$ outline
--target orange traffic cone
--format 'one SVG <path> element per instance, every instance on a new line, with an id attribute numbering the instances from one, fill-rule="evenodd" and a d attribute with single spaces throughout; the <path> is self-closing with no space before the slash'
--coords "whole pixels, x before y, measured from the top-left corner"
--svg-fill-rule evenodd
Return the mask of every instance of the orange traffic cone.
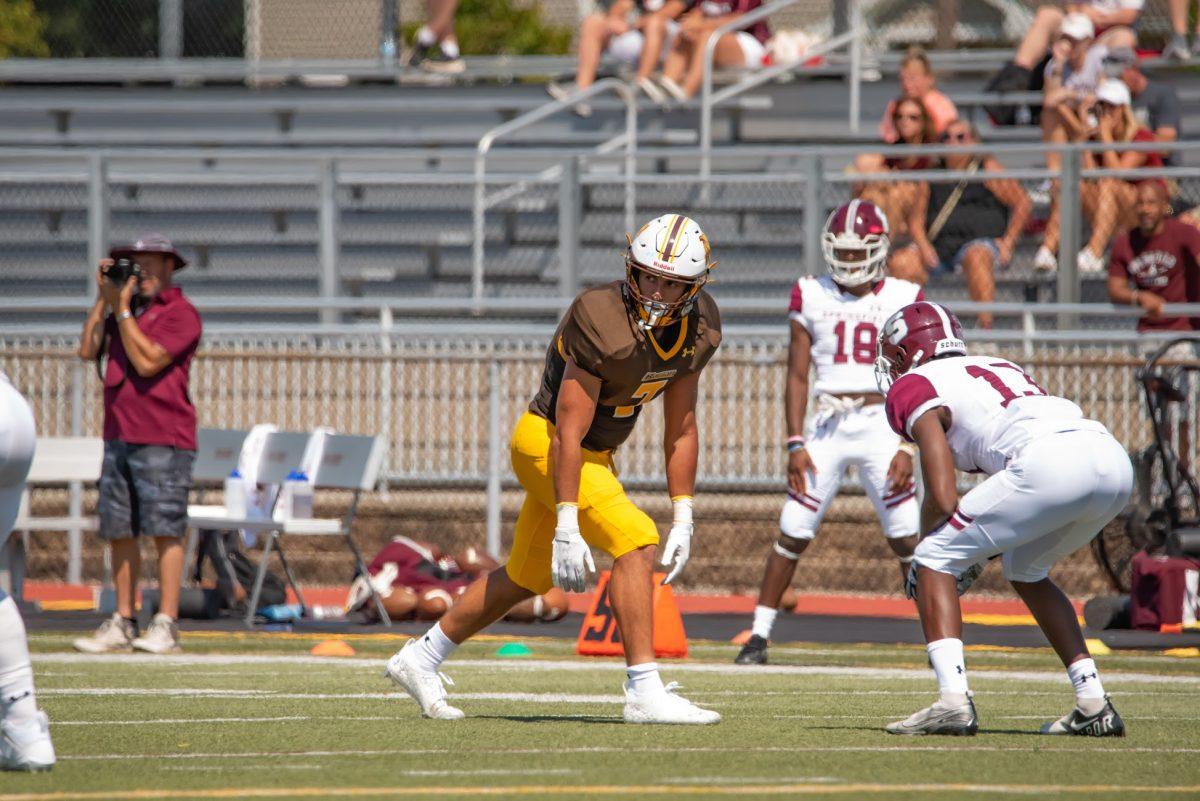
<path id="1" fill-rule="evenodd" d="M 604 571 L 600 576 L 590 609 L 585 616 L 577 642 L 577 653 L 581 655 L 612 656 L 623 656 L 624 652 L 617 623 L 609 600 L 608 589 L 611 571 Z M 661 584 L 666 573 L 654 573 L 653 616 L 653 642 L 655 657 L 677 657 L 682 658 L 687 656 L 687 641 L 682 619 L 673 595 L 672 587 Z"/>

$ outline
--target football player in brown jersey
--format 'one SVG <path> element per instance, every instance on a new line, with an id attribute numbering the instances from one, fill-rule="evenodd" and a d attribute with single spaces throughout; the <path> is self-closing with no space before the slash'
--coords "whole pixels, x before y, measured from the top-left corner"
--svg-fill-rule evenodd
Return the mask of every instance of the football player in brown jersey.
<path id="1" fill-rule="evenodd" d="M 588 573 L 595 570 L 590 548 L 601 548 L 614 559 L 609 594 L 628 663 L 624 720 L 631 723 L 707 724 L 719 722 L 720 714 L 693 705 L 662 682 L 653 659 L 652 610 L 654 554 L 659 541 L 655 523 L 627 497 L 613 469 L 613 452 L 628 438 L 645 404 L 662 394 L 665 419 L 664 445 L 667 483 L 675 510 L 661 563 L 671 567 L 666 583 L 677 577 L 689 558 L 692 529 L 692 498 L 699 450 L 695 411 L 700 373 L 721 343 L 718 307 L 703 288 L 713 264 L 707 238 L 693 219 L 669 213 L 650 221 L 630 240 L 626 256 L 626 278 L 582 291 L 565 313 L 548 348 L 539 391 L 513 431 L 511 450 L 514 471 L 526 492 L 508 563 L 476 581 L 438 624 L 390 658 L 386 674 L 418 701 L 425 717 L 457 720 L 464 713 L 448 704 L 438 667 L 457 645 L 501 617 L 515 604 L 557 586 L 576 593 L 584 590 Z"/>

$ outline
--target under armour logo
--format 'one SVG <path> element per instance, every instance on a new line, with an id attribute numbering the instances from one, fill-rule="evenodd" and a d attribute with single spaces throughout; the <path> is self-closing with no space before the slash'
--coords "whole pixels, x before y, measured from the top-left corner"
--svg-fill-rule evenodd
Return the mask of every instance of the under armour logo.
<path id="1" fill-rule="evenodd" d="M 684 358 L 694 356 L 696 352 L 696 348 L 694 346 L 685 348 L 680 352 Z"/>
<path id="2" fill-rule="evenodd" d="M 1094 672 L 1090 674 L 1085 674 L 1081 677 L 1081 681 L 1086 681 L 1089 679 L 1098 679 L 1098 674 Z"/>
<path id="3" fill-rule="evenodd" d="M 30 689 L 21 693 L 1 699 L 5 705 L 14 703 L 24 698 L 33 696 L 33 693 Z"/>
<path id="4" fill-rule="evenodd" d="M 957 674 L 961 675 L 965 673 L 965 670 L 963 666 L 960 665 L 955 667 Z"/>

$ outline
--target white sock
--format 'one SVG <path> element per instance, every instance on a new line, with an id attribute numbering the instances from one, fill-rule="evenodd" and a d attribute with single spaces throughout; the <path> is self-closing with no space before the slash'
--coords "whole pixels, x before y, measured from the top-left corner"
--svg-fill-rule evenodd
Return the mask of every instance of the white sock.
<path id="1" fill-rule="evenodd" d="M 754 612 L 752 628 L 752 634 L 759 636 L 765 639 L 769 639 L 771 634 L 772 628 L 778 613 L 777 609 L 762 605 L 756 605 Z"/>
<path id="2" fill-rule="evenodd" d="M 416 32 L 416 40 L 418 44 L 427 47 L 431 46 L 436 43 L 436 36 L 432 30 L 427 26 L 423 26 Z"/>
<path id="3" fill-rule="evenodd" d="M 442 51 L 448 58 L 457 59 L 460 54 L 460 49 L 457 41 L 453 38 L 447 38 L 440 43 L 440 47 Z"/>
<path id="4" fill-rule="evenodd" d="M 660 692 L 665 689 L 659 673 L 657 663 L 651 662 L 627 667 L 627 673 L 629 689 L 638 694 Z"/>
<path id="5" fill-rule="evenodd" d="M 944 696 L 950 694 L 965 696 L 968 691 L 962 640 L 955 638 L 946 638 L 928 643 L 927 652 L 936 676 L 940 693 Z"/>
<path id="6" fill-rule="evenodd" d="M 1067 669 L 1070 680 L 1074 688 L 1077 700 L 1090 699 L 1103 699 L 1105 694 L 1094 660 L 1090 658 L 1085 658 L 1072 663 Z"/>
<path id="7" fill-rule="evenodd" d="M 33 718 L 37 711 L 32 672 L 24 625 L 13 599 L 0 591 L 0 667 L 0 717 L 18 722 Z"/>
<path id="8" fill-rule="evenodd" d="M 458 646 L 444 634 L 438 622 L 418 640 L 415 652 L 418 666 L 431 672 L 435 672 L 439 669 L 441 664 L 453 651 Z"/>

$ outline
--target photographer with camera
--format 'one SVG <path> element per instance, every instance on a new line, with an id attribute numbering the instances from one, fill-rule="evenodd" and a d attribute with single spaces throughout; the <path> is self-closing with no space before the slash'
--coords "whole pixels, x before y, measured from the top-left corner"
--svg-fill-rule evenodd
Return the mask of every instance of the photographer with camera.
<path id="1" fill-rule="evenodd" d="M 104 401 L 104 452 L 98 503 L 101 538 L 110 543 L 118 611 L 91 636 L 75 640 L 76 649 L 90 653 L 136 649 L 159 654 L 179 651 L 177 616 L 184 554 L 182 544 L 196 443 L 196 414 L 188 393 L 189 370 L 201 336 L 201 321 L 196 309 L 172 283 L 173 273 L 188 264 L 165 236 L 148 233 L 127 247 L 113 249 L 97 270 L 99 295 L 84 324 L 78 355 L 85 360 L 108 358 L 103 371 Z M 157 547 L 160 606 L 145 634 L 138 636 L 134 608 L 141 561 L 139 536 L 153 537 Z"/>

